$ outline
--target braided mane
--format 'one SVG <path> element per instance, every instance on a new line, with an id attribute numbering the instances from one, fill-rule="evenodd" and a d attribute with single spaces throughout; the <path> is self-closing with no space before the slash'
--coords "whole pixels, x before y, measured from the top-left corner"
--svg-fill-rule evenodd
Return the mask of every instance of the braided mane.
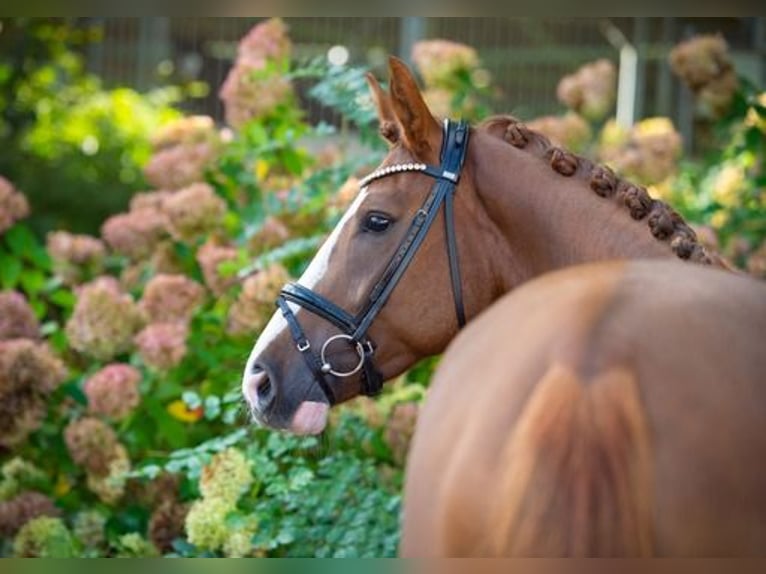
<path id="1" fill-rule="evenodd" d="M 636 220 L 646 219 L 651 234 L 658 240 L 668 242 L 673 252 L 682 259 L 710 265 L 715 260 L 700 243 L 694 231 L 677 212 L 664 202 L 651 198 L 645 188 L 618 177 L 611 169 L 553 145 L 547 137 L 530 129 L 519 120 L 508 114 L 488 118 L 479 124 L 479 128 L 519 149 L 524 149 L 547 163 L 558 173 L 566 177 L 576 177 L 588 183 L 591 190 L 601 197 L 615 202 L 628 209 L 631 217 Z"/>

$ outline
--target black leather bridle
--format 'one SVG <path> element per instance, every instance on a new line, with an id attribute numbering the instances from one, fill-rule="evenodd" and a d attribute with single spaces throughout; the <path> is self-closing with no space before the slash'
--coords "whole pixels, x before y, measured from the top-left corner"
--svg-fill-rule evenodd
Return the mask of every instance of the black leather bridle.
<path id="1" fill-rule="evenodd" d="M 456 316 L 459 327 L 465 326 L 465 318 L 454 225 L 453 198 L 465 158 L 470 128 L 465 121 L 455 122 L 445 120 L 439 166 L 416 163 L 389 165 L 366 176 L 360 183 L 360 189 L 374 181 L 390 175 L 405 172 L 418 172 L 432 177 L 436 180 L 429 195 L 414 217 L 406 234 L 382 275 L 371 291 L 365 306 L 359 314 L 352 315 L 324 297 L 297 283 L 290 283 L 284 286 L 276 302 L 289 326 L 293 340 L 331 405 L 336 402 L 336 396 L 327 378 L 328 374 L 340 378 L 349 377 L 363 370 L 361 394 L 376 395 L 382 387 L 383 377 L 372 362 L 376 347 L 367 335 L 367 331 L 400 280 L 424 240 L 442 204 L 444 208 L 447 250 Z M 342 332 L 327 339 L 317 355 L 313 349 L 301 326 L 287 302 L 292 302 L 334 324 Z M 336 371 L 326 357 L 329 344 L 339 340 L 345 340 L 355 347 L 360 362 L 350 371 Z"/>

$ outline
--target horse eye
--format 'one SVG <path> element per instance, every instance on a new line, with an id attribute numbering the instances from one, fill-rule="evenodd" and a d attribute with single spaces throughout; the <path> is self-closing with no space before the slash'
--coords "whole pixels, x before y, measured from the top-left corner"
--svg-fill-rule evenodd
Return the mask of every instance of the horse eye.
<path id="1" fill-rule="evenodd" d="M 391 218 L 381 213 L 370 213 L 365 217 L 363 228 L 366 231 L 370 231 L 376 233 L 381 233 L 387 230 L 392 222 Z"/>

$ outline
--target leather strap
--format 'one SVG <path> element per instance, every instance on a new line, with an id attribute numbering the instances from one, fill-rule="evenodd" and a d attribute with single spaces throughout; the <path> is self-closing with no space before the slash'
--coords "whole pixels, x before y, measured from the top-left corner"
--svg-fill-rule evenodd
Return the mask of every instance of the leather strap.
<path id="1" fill-rule="evenodd" d="M 466 323 L 460 275 L 454 219 L 454 194 L 464 162 L 468 143 L 469 129 L 465 122 L 454 123 L 445 121 L 443 142 L 440 155 L 441 165 L 408 164 L 367 177 L 379 178 L 399 171 L 417 171 L 437 179 L 427 198 L 414 217 L 400 245 L 379 279 L 371 291 L 366 305 L 358 315 L 354 316 L 324 297 L 297 283 L 288 283 L 282 290 L 276 302 L 287 322 L 297 349 L 301 352 L 309 368 L 331 404 L 335 403 L 336 397 L 323 371 L 320 356 L 311 349 L 311 345 L 287 302 L 291 301 L 330 322 L 364 348 L 361 394 L 375 395 L 382 389 L 383 377 L 374 364 L 375 345 L 366 336 L 368 329 L 388 299 L 417 253 L 443 204 L 445 212 L 445 231 L 451 282 L 457 321 L 460 328 Z"/>

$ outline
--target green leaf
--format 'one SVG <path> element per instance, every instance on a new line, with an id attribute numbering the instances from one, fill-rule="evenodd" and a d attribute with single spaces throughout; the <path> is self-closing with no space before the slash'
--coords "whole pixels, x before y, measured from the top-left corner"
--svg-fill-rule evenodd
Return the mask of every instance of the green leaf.
<path id="1" fill-rule="evenodd" d="M 0 254 L 0 282 L 4 289 L 12 289 L 16 287 L 22 272 L 22 265 L 20 260 L 9 255 Z"/>
<path id="2" fill-rule="evenodd" d="M 10 248 L 12 253 L 22 257 L 28 254 L 37 247 L 37 240 L 30 230 L 25 225 L 16 225 L 6 232 L 4 238 Z"/>

